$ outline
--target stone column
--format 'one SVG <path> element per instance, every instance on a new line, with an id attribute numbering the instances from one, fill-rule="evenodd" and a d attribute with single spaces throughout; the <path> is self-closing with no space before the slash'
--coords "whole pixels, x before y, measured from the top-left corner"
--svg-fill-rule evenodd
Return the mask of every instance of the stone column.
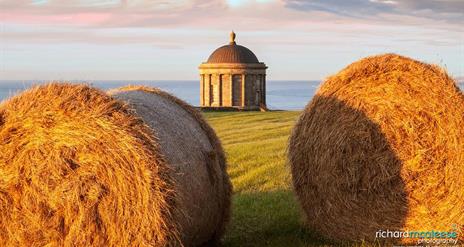
<path id="1" fill-rule="evenodd" d="M 229 81 L 230 85 L 230 106 L 233 106 L 233 101 L 234 103 L 233 99 L 234 95 L 233 97 L 233 73 L 231 73 L 230 76 L 230 83 Z"/>
<path id="2" fill-rule="evenodd" d="M 245 107 L 246 106 L 245 101 L 246 103 L 246 85 L 245 87 L 246 83 L 246 76 L 243 72 L 242 77 L 242 93 L 241 91 L 242 97 L 242 107 Z"/>
<path id="3" fill-rule="evenodd" d="M 220 74 L 218 76 L 218 85 L 219 101 L 219 106 L 222 106 L 223 104 L 223 88 L 222 90 L 223 84 L 223 79 L 222 81 L 223 76 L 224 75 Z"/>
<path id="4" fill-rule="evenodd" d="M 201 74 L 200 77 L 200 106 L 204 106 L 204 74 Z"/>
<path id="5" fill-rule="evenodd" d="M 260 83 L 259 87 L 260 93 L 259 106 L 261 107 L 262 103 L 263 105 L 264 97 L 264 82 L 261 74 L 258 74 L 257 77 L 259 79 Z"/>
<path id="6" fill-rule="evenodd" d="M 205 98 L 205 106 L 211 106 L 211 100 L 210 98 L 211 92 L 210 93 L 211 88 L 211 74 L 205 74 L 206 79 L 205 80 L 205 90 L 204 94 Z"/>
<path id="7" fill-rule="evenodd" d="M 259 107 L 259 103 L 261 100 L 261 87 L 260 83 L 259 86 L 257 83 L 258 79 L 258 75 L 254 74 L 251 77 L 251 85 L 253 85 L 253 94 L 251 98 L 249 99 L 253 102 L 253 106 L 254 106 L 258 105 Z M 257 96 L 256 93 L 259 92 L 259 93 Z"/>
<path id="8" fill-rule="evenodd" d="M 263 74 L 262 77 L 262 84 L 263 90 L 262 88 L 263 96 L 262 101 L 265 106 L 267 107 L 266 102 L 266 74 Z"/>

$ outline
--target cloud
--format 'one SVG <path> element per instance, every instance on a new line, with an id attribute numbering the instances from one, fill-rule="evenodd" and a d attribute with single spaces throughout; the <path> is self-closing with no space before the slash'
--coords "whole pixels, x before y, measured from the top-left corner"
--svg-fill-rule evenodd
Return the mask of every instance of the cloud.
<path id="1" fill-rule="evenodd" d="M 124 29 L 110 30 L 97 30 L 81 28 L 69 30 L 65 28 L 40 28 L 30 29 L 18 28 L 15 30 L 9 29 L 3 31 L 2 40 L 2 45 L 9 44 L 28 43 L 36 45 L 70 44 L 88 44 L 105 46 L 112 45 L 131 45 L 135 46 L 140 45 L 145 45 L 167 49 L 180 49 L 184 43 L 179 41 L 177 41 L 158 32 L 152 32 L 150 33 Z"/>
<path id="2" fill-rule="evenodd" d="M 303 61 L 314 56 L 325 61 L 328 69 L 341 61 L 335 56 L 345 56 L 346 60 L 373 53 L 392 52 L 419 54 L 418 57 L 430 57 L 434 54 L 446 54 L 453 61 L 462 61 L 463 15 L 464 1 L 412 0 L 250 0 L 231 1 L 227 0 L 104 0 L 70 0 L 66 1 L 48 0 L 0 0 L 0 21 L 2 28 L 0 35 L 0 48 L 11 57 L 9 64 L 14 60 L 29 61 L 20 55 L 22 49 L 34 54 L 49 50 L 53 52 L 56 47 L 68 47 L 70 56 L 86 47 L 95 47 L 95 57 L 101 50 L 143 50 L 147 52 L 166 53 L 167 60 L 177 57 L 177 61 L 184 61 L 185 54 L 195 54 L 192 67 L 217 46 L 228 42 L 228 32 L 233 28 L 238 34 L 238 43 L 249 46 L 271 64 L 299 58 Z M 455 62 L 454 69 L 459 71 L 459 63 Z"/>
<path id="3" fill-rule="evenodd" d="M 464 1 L 442 0 L 424 0 L 420 1 L 406 0 L 276 0 L 156 0 L 149 1 L 141 0 L 108 0 L 104 1 L 90 0 L 70 0 L 66 1 L 38 0 L 31 1 L 21 0 L 0 0 L 0 20 L 4 25 L 15 24 L 22 24 L 36 26 L 60 26 L 74 28 L 106 29 L 111 28 L 148 28 L 173 30 L 178 28 L 196 30 L 226 30 L 235 29 L 245 31 L 259 31 L 294 30 L 304 32 L 312 32 L 319 27 L 324 28 L 328 27 L 337 29 L 337 25 L 343 25 L 343 28 L 356 28 L 364 26 L 395 26 L 402 27 L 407 26 L 431 29 L 448 29 L 454 32 L 462 32 Z"/>
<path id="4" fill-rule="evenodd" d="M 419 1 L 415 0 L 284 0 L 286 8 L 309 12 L 320 11 L 328 12 L 344 16 L 363 19 L 371 19 L 382 20 L 385 14 L 390 15 L 416 17 L 446 21 L 453 23 L 464 23 L 464 1 L 460 0 L 423 0 Z"/>
<path id="5" fill-rule="evenodd" d="M 119 1 L 112 0 L 102 1 L 91 0 L 45 1 L 41 1 L 37 5 L 34 1 L 16 0 L 0 0 L 0 21 L 30 24 L 40 23 L 45 24 L 71 25 L 80 26 L 98 27 L 103 26 L 112 26 L 119 27 L 140 24 L 142 20 L 150 21 L 154 21 L 153 26 L 165 20 L 171 20 L 180 19 L 187 22 L 186 18 L 181 17 L 186 14 L 190 15 L 198 11 L 204 12 L 219 6 L 225 6 L 218 1 L 183 0 L 171 1 L 158 0 L 152 1 L 142 1 L 138 0 L 126 1 L 123 0 Z"/>
<path id="6" fill-rule="evenodd" d="M 418 25 L 445 26 L 442 22 L 447 24 L 446 28 L 463 29 L 457 26 L 464 24 L 464 1 L 460 0 L 349 0 L 178 0 L 174 1 L 164 0 L 145 1 L 141 0 L 108 0 L 104 1 L 90 0 L 73 0 L 63 1 L 41 0 L 30 1 L 22 0 L 0 0 L 0 21 L 7 23 L 15 23 L 53 25 L 67 25 L 84 27 L 99 28 L 141 27 L 154 28 L 171 28 L 181 26 L 196 29 L 222 29 L 231 27 L 247 29 L 268 30 L 281 27 L 303 27 L 309 23 L 334 22 L 342 22 L 399 25 Z"/>
<path id="7" fill-rule="evenodd" d="M 459 16 L 460 13 L 448 13 L 456 10 L 448 6 L 435 6 L 437 1 L 423 0 L 428 5 L 419 5 L 413 1 L 405 0 L 316 0 L 309 1 L 295 0 L 239 0 L 240 4 L 231 6 L 229 0 L 180 0 L 176 1 L 162 0 L 149 1 L 135 0 L 109 0 L 105 1 L 83 0 L 56 1 L 48 0 L 27 1 L 23 0 L 5 1 L 0 0 L 0 20 L 3 24 L 2 39 L 5 43 L 91 43 L 100 45 L 145 44 L 168 48 L 180 48 L 185 46 L 221 42 L 222 34 L 232 29 L 242 32 L 247 32 L 254 38 L 247 41 L 262 44 L 292 45 L 319 44 L 327 45 L 356 40 L 370 40 L 380 38 L 389 40 L 395 37 L 404 37 L 430 43 L 433 38 L 440 46 L 453 45 L 462 38 L 462 25 L 441 20 L 437 21 L 424 16 L 431 11 L 452 16 Z M 418 30 L 427 31 L 428 35 L 419 35 Z M 452 1 L 455 8 L 460 7 L 461 3 Z M 192 36 L 186 38 L 185 32 Z M 439 38 L 435 37 L 437 33 L 441 34 Z M 410 30 L 416 30 L 413 35 Z"/>
<path id="8" fill-rule="evenodd" d="M 333 14 L 351 17 L 362 17 L 367 15 L 365 14 L 374 15 L 383 12 L 387 12 L 391 11 L 392 7 L 388 4 L 380 4 L 376 1 L 356 0 L 292 0 L 286 0 L 285 3 L 286 7 L 297 10 L 302 11 L 320 11 L 333 13 Z"/>

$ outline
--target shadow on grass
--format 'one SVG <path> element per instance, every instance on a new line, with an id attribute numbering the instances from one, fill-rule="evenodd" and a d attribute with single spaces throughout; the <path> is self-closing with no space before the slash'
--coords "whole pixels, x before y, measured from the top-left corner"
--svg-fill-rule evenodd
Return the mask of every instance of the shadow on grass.
<path id="1" fill-rule="evenodd" d="M 224 246 L 322 246 L 328 244 L 304 228 L 296 199 L 291 191 L 277 191 L 273 192 L 268 192 L 246 193 L 235 194 L 233 198 L 233 207 L 232 218 L 224 239 Z"/>

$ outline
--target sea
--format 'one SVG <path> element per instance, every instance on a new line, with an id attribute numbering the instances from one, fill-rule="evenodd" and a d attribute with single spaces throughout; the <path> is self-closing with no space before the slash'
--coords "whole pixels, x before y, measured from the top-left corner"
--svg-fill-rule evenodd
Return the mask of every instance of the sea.
<path id="1" fill-rule="evenodd" d="M 270 80 L 266 82 L 266 99 L 268 108 L 272 110 L 302 110 L 314 95 L 321 82 L 316 80 L 308 81 L 278 80 Z M 199 81 L 195 80 L 170 81 L 164 80 L 143 81 L 113 80 L 101 80 L 97 81 L 86 81 L 89 85 L 105 90 L 116 88 L 127 85 L 142 85 L 159 88 L 168 92 L 182 99 L 192 105 L 198 106 L 200 101 L 199 96 L 199 92 L 200 88 Z M 19 93 L 28 88 L 35 85 L 50 82 L 46 81 L 11 80 L 0 80 L 0 101 L 4 100 Z M 464 82 L 457 83 L 462 90 L 464 90 Z M 75 81 L 74 83 L 83 83 Z"/>

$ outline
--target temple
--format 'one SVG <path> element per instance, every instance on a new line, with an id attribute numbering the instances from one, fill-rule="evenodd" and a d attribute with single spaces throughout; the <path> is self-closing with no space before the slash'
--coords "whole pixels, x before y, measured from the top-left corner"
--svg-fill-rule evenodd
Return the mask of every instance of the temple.
<path id="1" fill-rule="evenodd" d="M 209 56 L 208 60 L 199 66 L 200 74 L 200 106 L 206 108 L 235 108 L 245 110 L 253 110 L 266 109 L 266 65 L 258 60 L 256 56 L 252 51 L 245 47 L 237 44 L 235 40 L 236 36 L 233 31 L 230 35 L 230 43 L 217 49 Z"/>

